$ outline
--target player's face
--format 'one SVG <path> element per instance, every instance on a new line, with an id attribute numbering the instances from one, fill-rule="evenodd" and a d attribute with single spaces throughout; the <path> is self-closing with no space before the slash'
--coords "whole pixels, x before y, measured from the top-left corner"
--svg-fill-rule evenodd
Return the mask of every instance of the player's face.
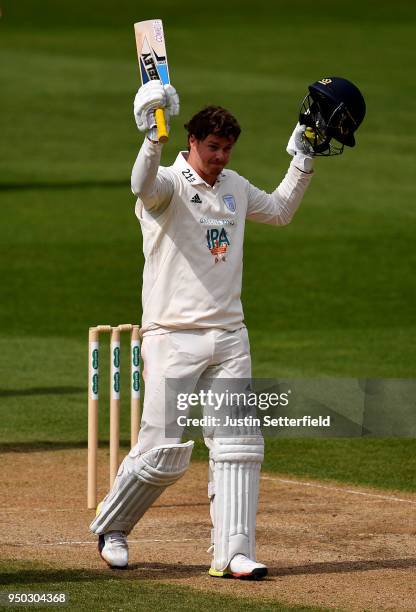
<path id="1" fill-rule="evenodd" d="M 216 178 L 218 175 L 228 163 L 230 159 L 232 149 L 235 143 L 234 138 L 227 138 L 214 135 L 210 135 L 202 140 L 198 140 L 192 135 L 189 140 L 190 152 L 188 161 L 200 175 L 206 180 Z"/>

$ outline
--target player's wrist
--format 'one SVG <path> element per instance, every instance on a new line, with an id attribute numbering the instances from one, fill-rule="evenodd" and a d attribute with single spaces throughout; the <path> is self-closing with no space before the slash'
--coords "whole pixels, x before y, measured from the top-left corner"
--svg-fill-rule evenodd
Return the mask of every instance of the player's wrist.
<path id="1" fill-rule="evenodd" d="M 151 143 L 155 145 L 161 144 L 159 145 L 164 144 L 158 141 L 160 140 L 155 140 L 153 139 L 148 135 L 146 135 L 146 139 Z"/>
<path id="2" fill-rule="evenodd" d="M 302 172 L 308 174 L 313 174 L 314 159 L 310 157 L 297 153 L 292 160 L 290 164 Z"/>
<path id="3" fill-rule="evenodd" d="M 159 137 L 159 133 L 158 129 L 156 125 L 154 125 L 147 130 L 146 135 L 147 139 L 154 144 L 159 145 L 157 144 L 162 145 L 164 141 Z M 169 127 L 168 129 L 168 134 L 169 132 Z"/>

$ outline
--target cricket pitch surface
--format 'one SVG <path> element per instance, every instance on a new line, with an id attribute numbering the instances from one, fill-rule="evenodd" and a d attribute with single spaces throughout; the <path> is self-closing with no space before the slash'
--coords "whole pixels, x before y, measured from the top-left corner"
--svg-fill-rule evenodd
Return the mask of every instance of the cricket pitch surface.
<path id="1" fill-rule="evenodd" d="M 134 529 L 129 538 L 130 564 L 127 570 L 115 571 L 108 568 L 98 555 L 95 537 L 87 530 L 95 512 L 86 509 L 86 449 L 24 452 L 9 451 L 1 454 L 3 481 L 1 519 L 3 527 L 2 559 L 33 561 L 58 570 L 67 568 L 91 570 L 107 576 L 176 584 L 197 589 L 264 601 L 277 600 L 285 603 L 321 606 L 346 610 L 414 610 L 416 606 L 416 583 L 414 579 L 416 566 L 416 495 L 266 473 L 262 472 L 258 517 L 257 542 L 258 560 L 269 565 L 269 576 L 261 582 L 216 579 L 208 576 L 210 535 L 209 505 L 207 495 L 207 464 L 194 461 L 183 479 L 165 491 Z M 99 450 L 99 494 L 103 498 L 108 481 L 108 450 Z"/>

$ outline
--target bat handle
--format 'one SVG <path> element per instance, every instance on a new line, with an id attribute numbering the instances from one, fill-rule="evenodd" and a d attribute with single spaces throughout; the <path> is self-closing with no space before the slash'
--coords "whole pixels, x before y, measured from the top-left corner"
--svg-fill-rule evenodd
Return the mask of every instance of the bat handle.
<path id="1" fill-rule="evenodd" d="M 169 139 L 164 112 L 162 108 L 158 108 L 155 112 L 155 116 L 157 128 L 158 138 L 159 142 L 166 143 Z"/>

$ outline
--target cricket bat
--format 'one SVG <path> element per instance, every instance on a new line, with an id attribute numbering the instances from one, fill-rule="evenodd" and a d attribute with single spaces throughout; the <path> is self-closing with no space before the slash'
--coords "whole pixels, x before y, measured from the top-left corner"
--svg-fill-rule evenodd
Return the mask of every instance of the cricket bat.
<path id="1" fill-rule="evenodd" d="M 159 79 L 164 84 L 169 84 L 170 82 L 166 51 L 164 34 L 162 21 L 159 19 L 153 19 L 135 23 L 134 26 L 137 51 L 142 85 L 153 79 Z M 164 112 L 162 108 L 158 108 L 155 112 L 155 117 L 159 142 L 164 143 L 168 141 L 168 134 Z"/>

